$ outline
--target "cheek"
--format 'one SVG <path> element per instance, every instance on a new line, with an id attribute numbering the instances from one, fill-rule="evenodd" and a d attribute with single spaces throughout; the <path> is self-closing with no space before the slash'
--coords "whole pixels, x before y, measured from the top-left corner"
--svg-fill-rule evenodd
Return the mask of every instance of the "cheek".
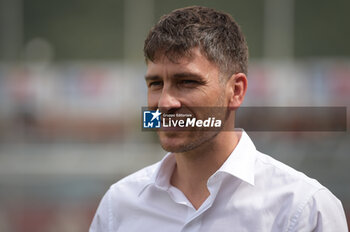
<path id="1" fill-rule="evenodd" d="M 222 99 L 224 94 L 224 90 L 220 89 L 211 89 L 207 88 L 209 89 L 205 89 L 197 91 L 184 99 L 187 99 L 193 107 L 194 106 L 216 106 L 219 100 L 220 103 Z"/>
<path id="2" fill-rule="evenodd" d="M 152 92 L 148 91 L 148 106 L 158 106 L 159 98 L 160 98 L 160 94 L 155 92 Z"/>

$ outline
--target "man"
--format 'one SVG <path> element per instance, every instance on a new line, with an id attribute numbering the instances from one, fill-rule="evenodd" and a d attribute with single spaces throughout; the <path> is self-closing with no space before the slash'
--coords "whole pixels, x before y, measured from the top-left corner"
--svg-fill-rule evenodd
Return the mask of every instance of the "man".
<path id="1" fill-rule="evenodd" d="M 169 153 L 159 162 L 143 169 L 127 177 L 112 185 L 101 201 L 89 231 L 148 231 L 152 232 L 193 231 L 279 231 L 347 231 L 345 216 L 341 203 L 332 193 L 316 181 L 256 150 L 248 135 L 242 130 L 234 130 L 234 112 L 242 103 L 247 87 L 247 63 L 248 51 L 244 36 L 235 21 L 227 14 L 203 7 L 189 7 L 176 10 L 162 17 L 149 34 L 145 42 L 144 50 L 147 64 L 146 82 L 148 87 L 148 104 L 150 108 L 159 109 L 164 113 L 188 113 L 199 118 L 203 118 L 203 112 L 197 107 L 220 107 L 226 111 L 217 117 L 223 122 L 221 130 L 200 130 L 180 131 L 179 126 L 157 131 L 161 145 Z"/>

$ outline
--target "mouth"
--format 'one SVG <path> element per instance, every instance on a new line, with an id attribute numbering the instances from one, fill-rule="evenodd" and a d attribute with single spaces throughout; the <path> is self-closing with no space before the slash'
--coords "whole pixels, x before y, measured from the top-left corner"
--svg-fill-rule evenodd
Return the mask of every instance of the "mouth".
<path id="1" fill-rule="evenodd" d="M 175 132 L 184 131 L 184 129 L 180 127 L 163 127 L 159 130 L 161 131 L 170 132 Z"/>

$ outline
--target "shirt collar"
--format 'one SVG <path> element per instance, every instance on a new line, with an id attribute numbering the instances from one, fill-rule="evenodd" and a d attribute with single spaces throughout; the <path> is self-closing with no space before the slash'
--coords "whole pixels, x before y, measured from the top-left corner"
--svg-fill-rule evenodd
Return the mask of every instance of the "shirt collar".
<path id="1" fill-rule="evenodd" d="M 220 172 L 229 174 L 246 182 L 254 186 L 254 175 L 255 153 L 256 149 L 253 143 L 247 134 L 244 130 L 240 129 L 239 133 L 241 134 L 239 141 L 237 145 L 228 158 L 224 163 L 213 175 Z M 163 190 L 168 190 L 170 186 L 170 178 L 176 163 L 175 154 L 169 152 L 158 164 L 149 182 L 147 182 L 140 192 L 139 195 L 149 186 L 152 185 Z"/>
<path id="2" fill-rule="evenodd" d="M 152 175 L 150 179 L 144 186 L 141 190 L 139 194 L 140 196 L 146 188 L 150 186 L 154 186 L 165 191 L 169 189 L 170 185 L 170 179 L 176 163 L 175 154 L 174 154 L 170 152 L 165 155 L 161 161 L 156 164 L 155 170 Z"/>
<path id="3" fill-rule="evenodd" d="M 255 155 L 256 149 L 252 141 L 245 131 L 241 129 L 241 136 L 239 141 L 237 145 L 228 158 L 216 173 L 222 172 L 227 173 L 248 183 L 254 186 L 255 166 Z"/>
<path id="4" fill-rule="evenodd" d="M 167 190 L 170 186 L 170 182 L 171 176 L 175 167 L 176 162 L 175 155 L 176 154 L 172 153 L 169 152 L 162 160 L 160 163 L 160 164 L 156 171 L 152 177 L 152 180 L 156 187 L 161 188 L 159 189 Z"/>

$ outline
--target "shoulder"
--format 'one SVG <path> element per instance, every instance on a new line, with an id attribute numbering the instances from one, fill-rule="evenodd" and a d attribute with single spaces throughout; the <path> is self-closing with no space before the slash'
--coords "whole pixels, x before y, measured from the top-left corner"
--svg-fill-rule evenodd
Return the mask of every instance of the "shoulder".
<path id="1" fill-rule="evenodd" d="M 315 193 L 326 188 L 316 180 L 293 168 L 269 156 L 258 151 L 256 152 L 255 171 L 255 185 L 257 189 L 263 193 L 263 195 L 272 196 L 277 200 L 284 201 L 285 203 L 284 207 L 293 207 L 294 209 L 299 208 L 306 204 Z"/>
<path id="2" fill-rule="evenodd" d="M 255 175 L 256 181 L 256 186 L 264 197 L 265 203 L 270 201 L 266 199 L 273 199 L 274 209 L 281 215 L 287 216 L 288 220 L 288 231 L 321 231 L 324 229 L 332 231 L 336 228 L 340 231 L 346 228 L 344 211 L 341 202 L 324 186 L 316 180 L 273 158 L 260 152 L 256 152 L 256 171 Z M 276 205 L 276 202 L 281 203 Z"/>
<path id="3" fill-rule="evenodd" d="M 255 171 L 256 169 L 255 176 L 258 181 L 264 180 L 268 179 L 270 185 L 276 187 L 280 186 L 286 187 L 290 187 L 290 191 L 296 191 L 296 187 L 299 187 L 309 191 L 309 192 L 314 193 L 321 189 L 325 189 L 325 187 L 318 182 L 318 181 L 314 179 L 309 177 L 303 173 L 267 155 L 257 151 L 256 154 Z"/>

